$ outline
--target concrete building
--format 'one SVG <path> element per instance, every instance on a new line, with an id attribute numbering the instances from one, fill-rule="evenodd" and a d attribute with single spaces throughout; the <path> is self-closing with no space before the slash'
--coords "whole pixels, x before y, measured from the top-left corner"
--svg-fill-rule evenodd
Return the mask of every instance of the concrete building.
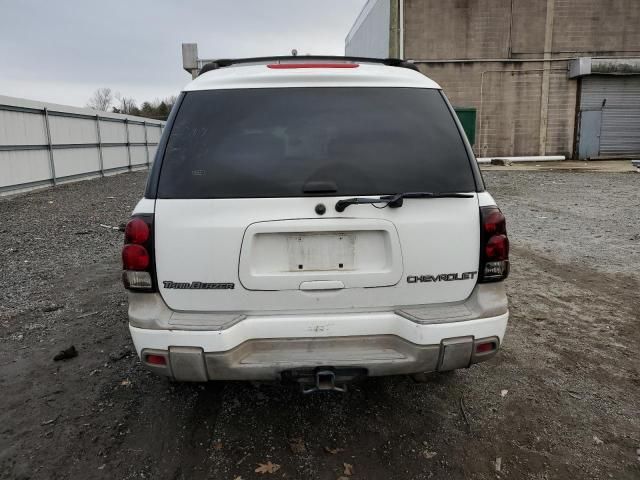
<path id="1" fill-rule="evenodd" d="M 441 85 L 456 107 L 474 107 L 477 113 L 475 151 L 480 156 L 564 155 L 570 158 L 589 158 L 640 155 L 640 0 L 368 0 L 346 39 L 346 56 L 401 57 L 415 62 L 423 72 Z"/>

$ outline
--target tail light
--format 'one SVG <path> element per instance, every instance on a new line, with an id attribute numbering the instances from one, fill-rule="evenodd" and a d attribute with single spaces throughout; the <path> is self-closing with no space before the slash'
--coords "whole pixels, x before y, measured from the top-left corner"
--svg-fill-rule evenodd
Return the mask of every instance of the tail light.
<path id="1" fill-rule="evenodd" d="M 140 291 L 151 292 L 156 291 L 156 283 L 153 250 L 153 215 L 147 214 L 133 216 L 126 226 L 124 244 L 122 251 L 123 274 L 122 277 L 125 288 L 134 291 Z"/>
<path id="2" fill-rule="evenodd" d="M 509 242 L 506 229 L 506 220 L 500 209 L 494 206 L 480 208 L 481 233 L 480 238 L 481 245 L 479 275 L 479 281 L 483 283 L 500 281 L 507 278 L 509 271 Z"/>

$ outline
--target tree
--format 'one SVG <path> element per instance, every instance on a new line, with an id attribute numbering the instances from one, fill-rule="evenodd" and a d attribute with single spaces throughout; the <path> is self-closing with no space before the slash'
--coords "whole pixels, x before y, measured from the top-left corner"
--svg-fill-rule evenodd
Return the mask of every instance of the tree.
<path id="1" fill-rule="evenodd" d="M 145 117 L 158 120 L 167 120 L 173 106 L 177 100 L 177 96 L 170 96 L 163 99 L 157 99 L 143 102 L 139 109 L 134 98 L 124 96 L 118 92 L 113 95 L 111 89 L 107 88 L 99 88 L 94 94 L 88 102 L 87 106 L 96 110 L 109 111 L 115 113 L 132 115 Z"/>
<path id="2" fill-rule="evenodd" d="M 168 97 L 162 100 L 158 99 L 153 100 L 152 102 L 146 101 L 142 103 L 138 115 L 145 117 L 160 120 L 166 120 L 176 100 L 175 96 L 171 97 Z"/>
<path id="3" fill-rule="evenodd" d="M 103 87 L 96 90 L 92 96 L 87 103 L 87 107 L 97 110 L 103 111 L 107 111 L 113 102 L 113 97 L 112 92 L 110 88 Z"/>
<path id="4" fill-rule="evenodd" d="M 170 110 L 168 106 L 165 102 L 166 101 L 161 101 L 157 108 L 156 109 L 156 114 L 157 118 L 164 120 L 166 120 L 167 119 L 170 112 Z"/>
<path id="5" fill-rule="evenodd" d="M 118 105 L 114 107 L 112 111 L 115 113 L 127 114 L 132 115 L 139 115 L 140 111 L 137 106 L 135 100 L 131 97 L 126 97 L 117 92 L 115 96 L 118 101 Z"/>
<path id="6" fill-rule="evenodd" d="M 154 110 L 153 106 L 148 102 L 146 101 L 142 103 L 140 113 L 143 116 L 149 118 L 153 118 Z"/>

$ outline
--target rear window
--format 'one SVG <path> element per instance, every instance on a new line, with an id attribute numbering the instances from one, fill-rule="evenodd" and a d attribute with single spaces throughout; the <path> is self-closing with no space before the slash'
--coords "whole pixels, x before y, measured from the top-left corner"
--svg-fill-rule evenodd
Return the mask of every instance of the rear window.
<path id="1" fill-rule="evenodd" d="M 467 152 L 448 106 L 439 90 L 403 88 L 307 88 L 288 88 L 197 91 L 185 95 L 172 128 L 161 167 L 158 189 L 159 198 L 212 198 L 291 197 L 313 195 L 313 184 L 330 195 L 372 195 L 419 191 L 448 192 L 475 192 L 475 183 Z"/>

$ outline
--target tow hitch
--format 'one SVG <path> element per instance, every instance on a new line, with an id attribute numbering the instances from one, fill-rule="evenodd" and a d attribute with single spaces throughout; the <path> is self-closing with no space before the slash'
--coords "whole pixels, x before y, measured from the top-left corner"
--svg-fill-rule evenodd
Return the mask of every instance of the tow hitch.
<path id="1" fill-rule="evenodd" d="M 326 390 L 333 390 L 342 392 L 346 392 L 347 388 L 346 383 L 341 386 L 335 384 L 336 377 L 334 372 L 330 370 L 322 370 L 315 373 L 315 386 L 306 386 L 303 384 L 301 384 L 303 393 L 311 393 L 317 390 L 321 391 Z"/>
<path id="2" fill-rule="evenodd" d="M 284 382 L 294 382 L 300 385 L 303 393 L 307 394 L 319 391 L 330 391 L 347 392 L 347 384 L 367 376 L 367 370 L 363 368 L 345 368 L 319 367 L 314 369 L 301 369 L 285 371 L 281 373 L 281 377 Z"/>

